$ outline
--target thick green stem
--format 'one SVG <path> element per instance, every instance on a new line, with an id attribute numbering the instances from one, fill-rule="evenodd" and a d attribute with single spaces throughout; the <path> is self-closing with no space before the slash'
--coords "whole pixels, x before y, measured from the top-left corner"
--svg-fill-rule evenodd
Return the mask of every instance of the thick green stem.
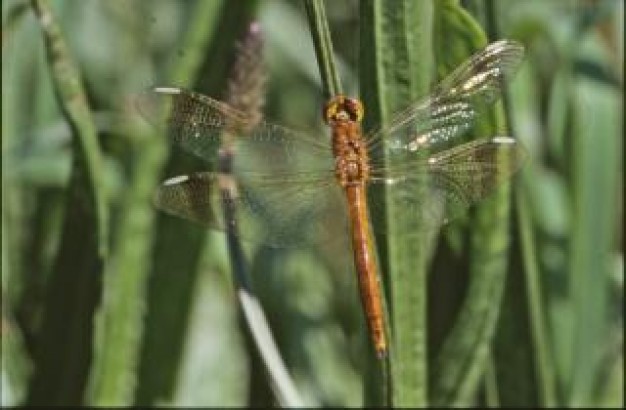
<path id="1" fill-rule="evenodd" d="M 374 0 L 361 3 L 361 90 L 366 109 L 366 129 L 375 124 L 384 124 L 390 120 L 392 114 L 429 92 L 432 63 L 432 1 L 403 1 L 387 2 Z M 423 241 L 407 241 L 393 233 L 405 225 L 407 219 L 414 219 L 402 205 L 402 200 L 379 190 L 372 190 L 371 196 L 385 195 L 386 209 L 386 241 L 381 237 L 377 238 L 381 249 L 386 274 L 385 281 L 390 287 L 388 294 L 390 298 L 391 330 L 390 365 L 392 382 L 391 395 L 393 406 L 427 406 L 426 288 L 428 248 Z M 414 194 L 419 195 L 422 187 L 416 185 Z M 415 237 L 428 237 L 417 232 Z"/>
<path id="2" fill-rule="evenodd" d="M 54 405 L 81 404 L 91 357 L 92 343 L 92 321 L 94 311 L 99 299 L 101 286 L 100 282 L 107 250 L 107 229 L 108 217 L 102 180 L 102 161 L 95 127 L 89 109 L 79 73 L 73 62 L 68 48 L 48 2 L 40 0 L 31 3 L 41 26 L 53 84 L 59 105 L 72 131 L 73 162 L 61 242 L 49 281 L 45 312 L 39 340 L 39 348 L 35 356 L 36 370 L 31 382 L 28 403 Z"/>
<path id="3" fill-rule="evenodd" d="M 433 404 L 441 406 L 467 406 L 473 402 L 489 357 L 490 347 L 500 310 L 500 304 L 503 295 L 508 259 L 509 231 L 509 185 L 504 185 L 479 205 L 473 218 L 470 245 L 470 279 L 466 296 L 456 320 L 435 360 L 431 395 Z M 438 73 L 444 75 L 486 44 L 486 37 L 481 27 L 455 0 L 436 2 L 437 48 L 442 53 L 438 55 Z M 495 135 L 504 125 L 503 109 L 497 104 L 493 112 L 483 114 L 477 121 L 473 130 L 475 136 Z"/>
<path id="4" fill-rule="evenodd" d="M 148 290 L 144 340 L 138 372 L 138 385 L 135 396 L 135 403 L 145 405 L 164 399 L 173 399 L 177 384 L 184 344 L 202 252 L 205 246 L 207 230 L 161 214 L 156 217 L 155 237 Z M 186 42 L 186 58 L 170 72 L 171 83 L 196 88 L 210 95 L 218 95 L 224 90 L 224 80 L 228 74 L 228 64 L 224 64 L 233 54 L 233 45 L 247 27 L 250 16 L 256 7 L 256 2 L 224 2 L 222 7 L 208 4 L 213 2 L 199 2 L 197 6 L 202 12 L 195 13 Z M 171 156 L 165 165 L 166 175 L 174 175 L 189 172 L 189 159 L 181 156 Z M 207 32 L 207 18 L 216 21 L 215 25 Z M 151 183 L 155 187 L 159 179 L 156 173 Z M 211 18 L 212 7 L 217 14 Z M 160 166 L 153 171 L 158 173 Z"/>
<path id="5" fill-rule="evenodd" d="M 92 405 L 127 406 L 133 404 L 144 323 L 146 291 L 150 263 L 152 240 L 154 236 L 155 212 L 151 200 L 154 190 L 160 176 L 159 172 L 165 160 L 166 147 L 163 138 L 154 138 L 153 129 L 140 131 L 144 134 L 134 138 L 131 147 L 133 160 L 129 184 L 122 202 L 122 211 L 112 256 L 113 263 L 109 265 L 105 278 L 103 303 L 99 310 L 97 320 L 98 331 L 95 342 L 96 348 L 93 367 L 91 371 L 88 399 Z M 212 38 L 222 2 L 199 2 L 194 12 L 194 16 L 183 43 L 186 52 L 172 70 L 172 81 L 181 86 L 190 85 L 196 77 L 205 51 Z M 120 58 L 131 61 L 138 46 L 131 47 Z M 129 38 L 138 38 L 136 33 L 133 37 L 129 33 Z M 121 84 L 130 87 L 135 84 Z M 122 94 L 128 90 L 119 90 Z"/>

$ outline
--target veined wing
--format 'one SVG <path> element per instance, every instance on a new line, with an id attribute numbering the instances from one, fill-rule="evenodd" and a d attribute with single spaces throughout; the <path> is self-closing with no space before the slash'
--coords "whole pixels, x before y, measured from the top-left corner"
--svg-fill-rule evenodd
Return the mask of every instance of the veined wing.
<path id="1" fill-rule="evenodd" d="M 179 88 L 158 87 L 141 95 L 139 102 L 139 109 L 146 118 L 165 132 L 173 145 L 178 146 L 212 164 L 217 164 L 219 150 L 223 148 L 225 138 L 229 138 L 229 142 L 235 150 L 234 169 L 258 172 L 285 172 L 295 170 L 299 172 L 324 172 L 333 169 L 334 165 L 330 142 L 323 135 L 319 138 L 266 122 L 261 122 L 223 103 L 201 94 Z"/>
<path id="2" fill-rule="evenodd" d="M 382 143 L 392 161 L 403 161 L 406 157 L 409 161 L 412 153 L 421 149 L 426 149 L 430 152 L 437 152 L 454 145 L 456 139 L 471 127 L 477 114 L 488 107 L 499 98 L 503 80 L 510 76 L 517 70 L 523 57 L 524 50 L 521 44 L 507 39 L 490 44 L 481 51 L 472 56 L 437 85 L 429 97 L 411 106 L 394 116 L 388 125 L 372 134 L 367 140 L 370 148 Z M 374 166 L 382 163 L 382 159 L 373 161 Z M 372 150 L 372 156 L 377 154 Z"/>
<path id="3" fill-rule="evenodd" d="M 401 227 L 403 233 L 411 233 L 416 231 L 417 227 L 437 227 L 460 215 L 472 204 L 486 197 L 499 185 L 511 177 L 520 167 L 525 157 L 525 150 L 511 137 L 496 137 L 489 139 L 474 140 L 426 158 L 416 157 L 402 165 L 373 171 L 370 183 L 386 183 L 386 189 L 393 192 L 393 197 L 398 198 L 401 207 L 408 210 L 413 219 Z M 382 204 L 370 200 L 370 206 L 375 207 Z"/>
<path id="4" fill-rule="evenodd" d="M 334 179 L 334 174 L 328 173 L 326 177 L 318 177 L 279 175 L 268 176 L 254 173 L 242 173 L 236 177 L 214 172 L 201 172 L 168 179 L 157 190 L 154 200 L 157 207 L 169 213 L 201 224 L 210 228 L 225 230 L 228 224 L 236 224 L 236 230 L 242 238 L 277 246 L 297 246 L 331 240 L 339 234 L 347 234 L 346 204 L 341 189 Z M 230 192 L 227 198 L 235 208 L 235 219 L 225 220 L 222 202 L 225 188 Z"/>

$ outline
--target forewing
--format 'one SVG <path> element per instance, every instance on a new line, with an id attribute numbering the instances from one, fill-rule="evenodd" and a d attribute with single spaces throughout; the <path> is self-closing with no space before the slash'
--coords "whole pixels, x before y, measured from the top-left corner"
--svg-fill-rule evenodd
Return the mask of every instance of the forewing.
<path id="1" fill-rule="evenodd" d="M 347 232 L 346 205 L 340 188 L 330 173 L 324 178 L 311 178 L 304 176 L 294 176 L 290 178 L 267 177 L 250 173 L 241 173 L 237 177 L 211 172 L 202 172 L 169 179 L 160 186 L 155 194 L 154 201 L 157 207 L 169 213 L 195 222 L 213 229 L 225 230 L 229 223 L 236 225 L 236 231 L 242 238 L 275 246 L 301 246 L 331 239 L 336 236 Z M 229 193 L 227 198 L 233 202 L 236 218 L 225 221 L 222 202 L 225 188 Z"/>
<path id="2" fill-rule="evenodd" d="M 469 206 L 486 197 L 498 186 L 510 178 L 520 167 L 525 157 L 525 151 L 514 139 L 507 137 L 496 137 L 489 139 L 476 140 L 431 156 L 427 159 L 416 157 L 413 161 L 402 166 L 381 170 L 372 174 L 371 183 L 384 183 L 391 196 L 399 201 L 398 206 L 402 207 L 412 219 L 401 227 L 401 233 L 410 234 L 420 228 L 436 228 L 461 215 Z M 382 205 L 374 201 L 370 201 L 373 207 Z"/>
<path id="3" fill-rule="evenodd" d="M 424 149 L 432 153 L 441 151 L 454 145 L 459 137 L 472 126 L 477 114 L 489 107 L 500 95 L 503 82 L 517 70 L 523 57 L 524 50 L 522 45 L 513 41 L 503 40 L 491 44 L 467 60 L 436 86 L 430 96 L 393 116 L 388 125 L 372 134 L 368 139 L 368 143 L 372 148 L 382 143 L 388 156 L 393 160 L 403 161 L 407 157 L 410 161 L 411 153 Z M 373 161 L 374 165 L 383 163 L 381 159 Z M 372 157 L 378 152 L 372 149 Z"/>
<path id="4" fill-rule="evenodd" d="M 223 103 L 201 94 L 178 88 L 158 87 L 141 95 L 138 104 L 140 113 L 164 132 L 172 144 L 213 164 L 217 164 L 220 149 L 224 147 L 224 139 L 229 137 L 229 142 L 235 151 L 234 160 L 235 169 L 258 172 L 287 172 L 295 169 L 299 171 L 325 171 L 333 168 L 333 159 L 329 141 L 324 136 L 316 137 L 267 122 L 260 122 L 255 118 L 248 117 L 243 113 Z"/>

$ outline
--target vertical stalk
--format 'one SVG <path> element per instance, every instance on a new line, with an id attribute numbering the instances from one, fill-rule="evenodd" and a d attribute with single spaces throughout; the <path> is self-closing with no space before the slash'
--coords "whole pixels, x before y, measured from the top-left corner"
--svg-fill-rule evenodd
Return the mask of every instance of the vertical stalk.
<path id="1" fill-rule="evenodd" d="M 487 361 L 487 365 L 484 374 L 484 378 L 483 382 L 484 386 L 483 391 L 484 391 L 485 403 L 488 408 L 495 408 L 500 407 L 499 393 L 498 391 L 497 374 L 493 354 L 489 354 L 489 357 Z"/>
<path id="2" fill-rule="evenodd" d="M 536 244 L 529 210 L 530 206 L 526 192 L 521 188 L 516 191 L 517 219 L 519 228 L 523 256 L 526 290 L 528 297 L 529 318 L 533 349 L 535 356 L 536 382 L 539 393 L 539 402 L 542 407 L 553 407 L 557 405 L 556 386 L 556 376 L 550 348 L 548 330 L 545 321 L 545 315 L 540 284 L 540 273 L 535 250 Z"/>
<path id="3" fill-rule="evenodd" d="M 78 70 L 75 66 L 60 28 L 48 2 L 44 0 L 33 1 L 31 5 L 40 23 L 54 88 L 59 105 L 72 131 L 73 160 L 61 242 L 49 281 L 45 312 L 41 331 L 39 348 L 35 356 L 36 369 L 30 385 L 28 404 L 41 404 L 54 405 L 81 404 L 91 357 L 92 343 L 92 322 L 94 311 L 99 299 L 101 286 L 100 281 L 107 252 L 107 226 L 108 218 L 102 182 L 102 162 L 96 132 Z"/>
<path id="4" fill-rule="evenodd" d="M 104 297 L 97 316 L 94 361 L 90 374 L 89 387 L 87 399 L 91 405 L 127 406 L 132 404 L 137 383 L 137 370 L 144 327 L 145 302 L 150 264 L 152 240 L 155 228 L 155 211 L 151 201 L 159 176 L 159 172 L 165 160 L 166 148 L 163 138 L 155 138 L 152 129 L 142 135 L 131 139 L 130 151 L 133 159 L 129 183 L 123 198 L 121 215 L 115 238 L 111 260 L 116 261 L 107 267 L 103 288 Z M 170 78 L 180 86 L 190 85 L 195 79 L 204 54 L 213 37 L 222 2 L 199 2 L 195 7 L 193 17 L 181 46 L 187 51 L 171 70 Z M 133 57 L 134 50 L 120 57 L 130 61 Z"/>
<path id="5" fill-rule="evenodd" d="M 222 209 L 226 226 L 226 239 L 234 285 L 236 289 L 244 319 L 248 330 L 268 373 L 274 393 L 281 406 L 288 407 L 302 407 L 303 403 L 287 370 L 271 332 L 268 321 L 259 302 L 250 285 L 249 273 L 238 231 L 236 200 L 237 190 L 233 173 L 233 162 L 236 156 L 236 138 L 247 138 L 246 131 L 250 131 L 262 120 L 263 94 L 265 90 L 266 77 L 262 60 L 263 40 L 260 25 L 256 22 L 252 22 L 244 39 L 239 45 L 236 60 L 230 74 L 227 101 L 229 105 L 246 114 L 247 118 L 254 119 L 248 124 L 249 128 L 239 135 L 226 129 L 221 136 L 221 145 L 219 153 L 219 167 L 220 177 L 229 182 L 220 186 Z"/>
<path id="6" fill-rule="evenodd" d="M 546 313 L 541 285 L 540 274 L 536 252 L 537 245 L 532 226 L 532 217 L 529 211 L 531 205 L 525 187 L 520 187 L 514 191 L 517 228 L 523 263 L 524 279 L 528 311 L 531 343 L 534 358 L 533 365 L 535 373 L 539 406 L 551 408 L 557 405 L 557 390 L 555 369 L 550 344 L 547 325 L 545 321 Z M 500 32 L 498 21 L 498 2 L 494 0 L 481 0 L 476 2 L 476 8 L 480 10 L 489 39 L 494 40 L 498 39 Z M 504 115 L 511 135 L 518 136 L 517 132 L 513 129 L 512 115 L 509 96 L 507 92 L 503 96 Z M 510 373 L 516 373 L 517 379 L 521 380 L 523 372 L 511 367 L 509 362 L 501 364 L 502 368 L 510 369 Z M 523 328 L 519 320 L 514 320 L 515 324 L 511 323 L 511 327 Z M 521 179 L 529 180 L 529 172 L 524 172 Z M 507 301 L 505 297 L 503 310 L 507 309 Z M 509 280 L 516 281 L 513 276 Z M 514 271 L 509 273 L 514 276 Z M 503 398 L 500 403 L 505 403 Z"/>
<path id="7" fill-rule="evenodd" d="M 135 404 L 148 405 L 158 400 L 172 399 L 176 390 L 185 340 L 202 251 L 205 246 L 207 230 L 158 213 L 155 224 L 155 233 L 147 295 L 147 310 L 144 321 L 145 328 L 137 379 L 139 383 L 135 393 Z M 232 45 L 240 35 L 256 6 L 256 1 L 242 2 L 223 2 L 216 17 L 216 25 L 211 32 L 205 32 L 207 23 L 201 13 L 194 13 L 185 42 L 189 48 L 180 64 L 172 68 L 169 82 L 179 85 L 197 88 L 209 94 L 215 95 L 222 91 L 227 72 L 227 64 L 222 64 L 233 54 Z M 173 156 L 166 161 L 165 174 L 172 175 L 188 171 L 184 158 Z M 197 7 L 211 8 L 213 2 L 198 2 Z M 202 40 L 200 35 L 203 31 L 209 37 Z M 155 171 L 160 171 L 161 163 Z M 153 187 L 158 182 L 155 178 Z"/>
<path id="8" fill-rule="evenodd" d="M 481 202 L 472 218 L 469 249 L 470 257 L 470 277 L 466 296 L 459 313 L 440 350 L 433 367 L 432 394 L 433 404 L 441 406 L 468 406 L 473 402 L 488 361 L 491 344 L 500 310 L 500 305 L 503 295 L 508 262 L 510 189 L 509 184 L 503 184 L 488 198 Z M 476 51 L 485 46 L 487 40 L 483 30 L 456 0 L 444 0 L 436 3 L 437 47 L 440 52 L 438 56 L 438 71 L 442 75 L 451 70 Z M 472 134 L 478 136 L 496 135 L 505 125 L 504 115 L 501 104 L 496 104 L 493 110 L 483 114 L 477 119 Z"/>
<path id="9" fill-rule="evenodd" d="M 331 37 L 325 13 L 324 4 L 322 0 L 307 0 L 305 3 L 317 56 L 325 97 L 329 98 L 341 92 L 341 86 L 334 58 Z M 367 369 L 365 373 L 365 405 L 383 405 L 388 403 L 388 387 L 389 379 L 387 358 L 374 364 L 370 359 L 371 355 L 366 362 Z M 382 295 L 385 321 L 388 322 L 388 315 L 385 309 L 384 295 Z M 376 252 L 375 246 L 370 246 L 370 252 Z M 375 259 L 378 264 L 378 257 L 374 255 Z M 386 334 L 390 333 L 385 329 Z M 380 273 L 380 268 L 376 270 Z"/>
<path id="10" fill-rule="evenodd" d="M 610 266 L 607 260 L 615 248 L 616 239 L 613 223 L 617 214 L 617 195 L 619 183 L 622 138 L 618 137 L 621 129 L 619 95 L 613 88 L 598 86 L 588 79 L 581 79 L 576 84 L 573 95 L 574 103 L 573 163 L 572 188 L 573 199 L 572 232 L 569 261 L 572 270 L 568 289 L 574 308 L 573 350 L 571 376 L 567 388 L 567 405 L 574 407 L 592 406 L 594 402 L 594 383 L 600 371 L 600 347 L 607 330 L 608 282 Z"/>
<path id="11" fill-rule="evenodd" d="M 340 82 L 339 75 L 335 64 L 331 37 L 324 5 L 323 0 L 305 0 L 305 4 L 311 32 L 321 75 L 325 99 L 330 99 L 331 97 L 341 93 L 342 88 Z"/>
<path id="12" fill-rule="evenodd" d="M 391 114 L 405 107 L 419 97 L 428 94 L 432 61 L 432 17 L 433 5 L 431 1 L 401 1 L 389 2 L 370 0 L 361 3 L 361 90 L 366 109 L 366 128 L 389 121 Z M 389 284 L 391 327 L 390 367 L 392 383 L 391 390 L 391 400 L 394 406 L 408 406 L 423 407 L 427 405 L 426 286 L 428 253 L 426 244 L 421 241 L 407 241 L 394 235 L 394 231 L 404 225 L 406 218 L 412 218 L 400 204 L 400 198 L 373 191 L 370 195 L 386 195 L 386 229 L 388 233 L 387 242 L 379 240 L 387 275 L 385 282 Z M 419 195 L 421 187 L 415 186 L 415 195 Z M 416 231 L 416 237 L 427 237 Z"/>

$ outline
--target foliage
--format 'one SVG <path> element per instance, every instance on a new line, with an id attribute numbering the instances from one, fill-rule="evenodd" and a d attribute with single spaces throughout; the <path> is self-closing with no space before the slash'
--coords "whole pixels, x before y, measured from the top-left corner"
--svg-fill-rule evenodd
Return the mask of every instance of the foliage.
<path id="1" fill-rule="evenodd" d="M 385 1 L 300 2 L 10 0 L 2 2 L 2 405 L 43 404 L 240 406 L 282 404 L 283 383 L 267 376 L 275 369 L 255 338 L 243 318 L 231 250 L 222 235 L 155 211 L 150 198 L 161 180 L 205 166 L 168 148 L 163 135 L 143 121 L 136 108 L 136 95 L 151 85 L 184 86 L 221 99 L 228 99 L 227 85 L 249 22 L 258 19 L 264 38 L 266 76 L 265 117 L 298 128 L 321 128 L 320 106 L 336 90 L 359 96 L 366 102 L 366 128 L 385 121 L 395 111 L 429 91 L 431 84 L 489 41 L 507 37 L 525 44 L 526 59 L 501 106 L 483 118 L 470 135 L 485 136 L 506 130 L 521 141 L 529 153 L 524 167 L 512 184 L 442 230 L 438 238 L 409 243 L 392 233 L 407 215 L 387 197 L 387 216 L 372 215 L 390 234 L 376 237 L 395 350 L 384 363 L 373 358 L 358 298 L 350 251 L 335 244 L 308 249 L 276 249 L 253 243 L 242 244 L 251 287 L 267 317 L 281 356 L 303 402 L 310 405 L 358 405 L 623 406 L 623 33 L 622 1 L 406 0 L 391 8 Z"/>

